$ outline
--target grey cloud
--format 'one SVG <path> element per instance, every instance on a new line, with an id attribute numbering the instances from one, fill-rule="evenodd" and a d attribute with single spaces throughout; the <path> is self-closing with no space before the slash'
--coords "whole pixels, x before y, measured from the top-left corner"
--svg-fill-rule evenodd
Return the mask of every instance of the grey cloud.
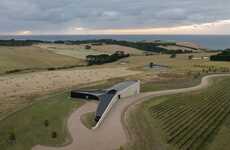
<path id="1" fill-rule="evenodd" d="M 56 32 L 73 27 L 80 27 L 92 29 L 111 29 L 134 28 L 161 27 L 167 27 L 171 26 L 195 24 L 210 22 L 227 19 L 230 19 L 230 0 L 207 0 L 203 1 L 199 0 L 141 0 L 83 0 L 85 1 L 79 0 L 38 0 L 0 0 L 0 33 L 15 32 L 19 30 L 30 30 L 40 32 Z"/>

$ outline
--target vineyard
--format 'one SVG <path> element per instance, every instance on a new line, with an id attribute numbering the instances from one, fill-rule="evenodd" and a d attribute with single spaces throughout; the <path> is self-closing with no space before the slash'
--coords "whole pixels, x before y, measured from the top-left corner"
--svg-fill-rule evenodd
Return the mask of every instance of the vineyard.
<path id="1" fill-rule="evenodd" d="M 200 150 L 205 144 L 210 137 L 214 135 L 226 118 L 230 113 L 230 85 L 229 80 L 225 80 L 225 82 L 221 82 L 201 92 L 196 92 L 192 94 L 184 94 L 176 95 L 171 97 L 167 100 L 157 105 L 150 107 L 150 111 L 152 118 L 154 118 L 161 128 L 167 143 L 172 146 L 176 149 L 183 150 Z"/>

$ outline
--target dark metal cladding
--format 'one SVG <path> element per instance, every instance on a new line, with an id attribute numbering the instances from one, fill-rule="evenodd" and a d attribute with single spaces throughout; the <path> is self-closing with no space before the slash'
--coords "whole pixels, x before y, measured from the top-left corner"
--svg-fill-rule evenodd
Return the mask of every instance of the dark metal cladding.
<path id="1" fill-rule="evenodd" d="M 79 98 L 91 100 L 99 100 L 99 97 L 105 93 L 106 92 L 101 90 L 87 91 L 78 91 L 74 90 L 76 91 L 71 91 L 70 95 L 71 95 L 72 98 Z"/>
<path id="2" fill-rule="evenodd" d="M 99 97 L 95 95 L 86 93 L 77 92 L 71 91 L 71 97 L 74 98 L 78 98 L 92 100 L 99 100 Z"/>
<path id="3" fill-rule="evenodd" d="M 101 117 L 108 106 L 113 98 L 116 94 L 117 91 L 116 90 L 112 90 L 108 92 L 100 97 L 100 102 L 97 108 L 96 114 L 96 118 L 100 118 Z"/>

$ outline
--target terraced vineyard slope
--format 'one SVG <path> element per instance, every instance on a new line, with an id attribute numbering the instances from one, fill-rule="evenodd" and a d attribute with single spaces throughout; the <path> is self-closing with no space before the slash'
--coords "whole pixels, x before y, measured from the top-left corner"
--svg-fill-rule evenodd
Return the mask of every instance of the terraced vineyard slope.
<path id="1" fill-rule="evenodd" d="M 139 108 L 139 113 L 145 116 L 144 123 L 152 123 L 156 125 L 147 125 L 144 127 L 137 124 L 133 127 L 144 129 L 143 133 L 144 140 L 150 148 L 151 143 L 148 143 L 152 140 L 150 139 L 154 140 L 151 134 L 156 134 L 154 130 L 158 130 L 159 136 L 165 148 L 165 149 L 176 150 L 202 150 L 207 149 L 208 144 L 212 143 L 215 139 L 215 137 L 225 121 L 229 119 L 230 115 L 230 78 L 223 79 L 216 79 L 212 86 L 205 90 L 184 94 L 180 94 L 172 96 L 158 98 L 162 100 L 162 102 L 158 104 L 155 104 L 148 102 L 142 105 L 142 109 Z"/>

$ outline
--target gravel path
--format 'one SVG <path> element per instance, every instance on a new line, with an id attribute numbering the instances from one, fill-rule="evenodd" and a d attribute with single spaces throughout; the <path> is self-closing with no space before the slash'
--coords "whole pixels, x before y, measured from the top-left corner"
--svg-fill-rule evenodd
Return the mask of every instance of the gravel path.
<path id="1" fill-rule="evenodd" d="M 122 145 L 126 144 L 128 141 L 128 136 L 124 127 L 123 123 L 125 120 L 128 112 L 132 108 L 137 104 L 154 97 L 168 95 L 181 93 L 193 91 L 201 89 L 207 87 L 209 84 L 209 79 L 215 77 L 230 76 L 230 74 L 221 74 L 217 75 L 210 75 L 203 78 L 201 84 L 197 86 L 188 88 L 178 89 L 172 90 L 168 90 L 153 92 L 142 93 L 137 96 L 124 99 L 121 100 L 116 103 L 113 108 L 105 119 L 103 123 L 98 129 L 94 130 L 90 130 L 83 126 L 80 120 L 80 116 L 88 112 L 95 111 L 96 107 L 96 102 L 89 102 L 84 105 L 73 113 L 70 117 L 68 121 L 68 127 L 71 134 L 73 138 L 73 142 L 69 145 L 64 147 L 50 147 L 38 145 L 34 146 L 31 150 L 111 150 L 118 149 Z"/>

